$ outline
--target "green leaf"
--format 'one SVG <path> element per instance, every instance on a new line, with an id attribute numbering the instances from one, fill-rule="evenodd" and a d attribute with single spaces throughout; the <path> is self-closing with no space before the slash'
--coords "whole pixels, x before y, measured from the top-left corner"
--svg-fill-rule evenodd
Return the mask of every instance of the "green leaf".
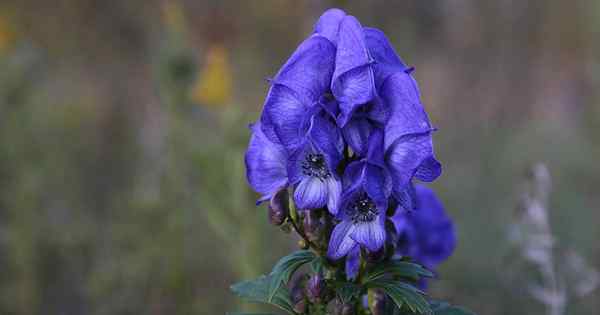
<path id="1" fill-rule="evenodd" d="M 417 281 L 421 278 L 426 277 L 430 278 L 434 276 L 432 272 L 426 269 L 420 265 L 410 262 L 404 261 L 399 261 L 391 261 L 385 264 L 377 266 L 371 270 L 365 278 L 364 283 L 377 280 L 388 274 L 399 277 L 407 278 L 412 280 Z"/>
<path id="2" fill-rule="evenodd" d="M 336 294 L 340 298 L 343 303 L 348 303 L 355 299 L 361 296 L 362 288 L 356 284 L 348 282 L 337 281 L 332 283 L 335 289 Z"/>
<path id="3" fill-rule="evenodd" d="M 475 315 L 475 313 L 460 307 L 451 305 L 446 302 L 440 301 L 432 301 L 430 304 L 433 311 L 433 314 L 438 315 Z"/>
<path id="4" fill-rule="evenodd" d="M 380 288 L 391 298 L 400 310 L 405 305 L 411 312 L 421 314 L 433 314 L 429 304 L 424 297 L 425 293 L 413 286 L 403 282 L 386 279 L 378 279 L 368 283 L 368 287 Z"/>
<path id="5" fill-rule="evenodd" d="M 289 293 L 285 287 L 281 287 L 276 290 L 274 295 L 271 298 L 269 292 L 273 280 L 272 276 L 264 276 L 264 275 L 254 280 L 238 282 L 230 287 L 231 291 L 238 296 L 248 301 L 253 302 L 272 304 L 292 314 L 295 314 L 292 305 L 289 295 Z"/>
<path id="6" fill-rule="evenodd" d="M 315 258 L 315 254 L 308 250 L 300 250 L 280 259 L 273 269 L 269 276 L 271 277 L 271 282 L 268 297 L 269 297 L 268 301 L 271 302 L 278 290 L 282 284 L 287 284 L 294 272 L 303 265 L 311 261 Z"/>
<path id="7" fill-rule="evenodd" d="M 320 273 L 323 272 L 325 264 L 326 264 L 325 258 L 321 256 L 317 256 L 310 262 L 310 266 L 312 270 L 316 273 Z"/>
<path id="8" fill-rule="evenodd" d="M 271 313 L 256 313 L 238 312 L 227 312 L 226 315 L 275 315 Z"/>

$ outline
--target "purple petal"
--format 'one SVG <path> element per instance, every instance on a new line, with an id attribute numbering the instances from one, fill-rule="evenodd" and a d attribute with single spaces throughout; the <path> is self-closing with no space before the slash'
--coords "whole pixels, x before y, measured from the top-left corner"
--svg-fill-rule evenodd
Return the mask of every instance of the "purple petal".
<path id="1" fill-rule="evenodd" d="M 304 177 L 300 182 L 296 188 L 294 194 L 294 199 L 296 206 L 300 209 L 313 209 L 320 208 L 325 206 L 327 202 L 327 184 L 323 181 L 316 177 Z"/>
<path id="2" fill-rule="evenodd" d="M 399 138 L 389 149 L 386 153 L 386 164 L 390 172 L 395 190 L 402 190 L 406 187 L 423 161 L 431 157 L 433 154 L 430 131 L 425 133 L 413 134 Z"/>
<path id="3" fill-rule="evenodd" d="M 325 37 L 333 43 L 336 44 L 339 30 L 340 23 L 347 14 L 343 11 L 337 8 L 333 8 L 324 12 L 318 20 L 315 26 L 314 32 L 319 34 Z"/>
<path id="4" fill-rule="evenodd" d="M 308 128 L 304 120 L 305 114 L 309 107 L 298 99 L 301 98 L 291 89 L 283 85 L 276 84 L 271 87 L 266 100 L 261 118 L 263 132 L 268 136 L 271 141 L 280 143 L 287 147 L 297 147 L 302 140 Z"/>
<path id="5" fill-rule="evenodd" d="M 248 181 L 253 189 L 263 195 L 263 200 L 268 198 L 281 187 L 285 187 L 288 181 L 286 167 L 287 155 L 285 149 L 280 145 L 270 142 L 263 133 L 259 122 L 250 127 L 253 131 L 245 157 L 246 173 Z"/>
<path id="6" fill-rule="evenodd" d="M 320 116 L 313 116 L 309 134 L 312 142 L 316 147 L 325 157 L 330 170 L 334 171 L 342 158 L 342 152 L 343 148 L 339 145 L 340 143 L 339 139 L 341 136 L 339 131 L 333 123 L 326 119 Z"/>
<path id="7" fill-rule="evenodd" d="M 417 210 L 410 212 L 405 211 L 396 213 L 392 219 L 398 231 L 406 241 L 398 248 L 400 254 L 410 256 L 417 262 L 424 265 L 430 269 L 434 269 L 436 265 L 447 259 L 452 253 L 456 245 L 456 238 L 452 222 L 445 212 L 441 203 L 432 190 L 422 185 L 417 185 L 415 188 Z"/>
<path id="8" fill-rule="evenodd" d="M 345 220 L 336 225 L 331 235 L 330 241 L 329 243 L 327 256 L 331 259 L 335 260 L 345 256 L 357 243 L 349 236 L 354 230 L 354 226 L 351 221 L 347 221 Z"/>
<path id="9" fill-rule="evenodd" d="M 347 256 L 345 265 L 345 269 L 347 280 L 351 281 L 355 279 L 358 274 L 360 265 L 360 246 L 356 245 L 350 250 L 350 251 Z"/>
<path id="10" fill-rule="evenodd" d="M 440 176 L 442 172 L 442 167 L 440 162 L 436 160 L 434 156 L 430 156 L 423 161 L 415 173 L 415 177 L 422 181 L 427 182 L 432 182 Z"/>
<path id="11" fill-rule="evenodd" d="M 366 164 L 365 167 L 363 188 L 367 194 L 375 203 L 380 211 L 384 212 L 387 210 L 388 200 L 392 190 L 392 180 L 385 170 L 374 165 Z"/>
<path id="12" fill-rule="evenodd" d="M 399 138 L 408 134 L 426 132 L 432 129 L 427 115 L 423 107 L 420 102 L 418 94 L 409 75 L 403 72 L 399 72 L 392 75 L 386 80 L 381 89 L 381 97 L 390 110 L 388 120 L 385 127 L 384 146 L 386 151 Z"/>
<path id="13" fill-rule="evenodd" d="M 407 211 L 412 211 L 416 209 L 416 196 L 414 187 L 412 183 L 410 183 L 403 189 L 397 189 L 394 194 L 394 196 L 398 203 L 397 207 L 396 212 Z"/>
<path id="14" fill-rule="evenodd" d="M 330 213 L 335 216 L 338 212 L 340 207 L 341 199 L 341 192 L 342 188 L 341 181 L 333 176 L 328 177 L 326 180 L 328 194 L 327 198 L 327 206 Z"/>
<path id="15" fill-rule="evenodd" d="M 289 156 L 287 164 L 287 171 L 289 183 L 290 185 L 294 185 L 301 181 L 304 176 L 302 169 L 302 163 L 305 159 L 307 154 L 310 153 L 310 149 L 309 145 L 305 142 L 292 152 Z"/>
<path id="16" fill-rule="evenodd" d="M 376 62 L 374 66 L 374 70 L 377 87 L 384 82 L 387 77 L 393 73 L 403 71 L 407 68 L 403 61 L 399 58 L 394 49 L 383 32 L 380 30 L 375 28 L 365 27 L 364 29 L 365 39 L 370 55 Z"/>
<path id="17" fill-rule="evenodd" d="M 377 165 L 384 168 L 384 158 L 383 137 L 383 133 L 380 129 L 374 128 L 369 137 L 368 143 L 367 160 L 370 164 Z"/>
<path id="18" fill-rule="evenodd" d="M 366 47 L 364 35 L 362 27 L 356 18 L 352 16 L 346 16 L 342 21 L 340 25 L 335 69 L 331 84 L 332 93 L 339 102 L 341 114 L 338 123 L 341 127 L 346 124 L 352 114 L 359 106 L 372 100 L 375 94 L 373 73 L 370 65 L 371 61 Z"/>
<path id="19" fill-rule="evenodd" d="M 361 223 L 357 224 L 354 230 L 350 235 L 351 238 L 358 243 L 366 247 L 369 251 L 374 252 L 380 249 L 383 245 L 385 241 L 386 236 L 384 227 L 380 218 L 386 215 L 379 215 L 376 219 L 370 222 L 366 223 Z"/>
<path id="20" fill-rule="evenodd" d="M 372 128 L 371 124 L 364 118 L 352 118 L 342 129 L 342 131 L 344 138 L 350 147 L 357 155 L 362 156 L 366 156 L 368 138 Z"/>
<path id="21" fill-rule="evenodd" d="M 365 161 L 354 161 L 347 166 L 344 172 L 343 177 L 343 191 L 350 191 L 362 185 L 364 176 L 364 169 Z"/>
<path id="22" fill-rule="evenodd" d="M 280 142 L 288 148 L 296 146 L 306 130 L 307 126 L 306 114 L 324 93 L 329 90 L 330 81 L 333 71 L 335 51 L 333 44 L 323 37 L 318 35 L 313 35 L 301 44 L 275 77 L 266 99 L 261 119 L 264 133 L 274 142 Z"/>
<path id="23" fill-rule="evenodd" d="M 286 63 L 272 81 L 276 84 L 283 84 L 302 96 L 304 101 L 311 105 L 319 99 L 329 88 L 334 68 L 335 52 L 335 48 L 331 42 L 324 37 L 319 35 L 312 35 L 301 44 Z"/>
<path id="24" fill-rule="evenodd" d="M 329 116 L 331 118 L 335 120 L 339 114 L 339 107 L 337 102 L 333 99 L 329 99 L 329 97 L 324 97 L 324 96 L 318 101 L 321 106 Z"/>

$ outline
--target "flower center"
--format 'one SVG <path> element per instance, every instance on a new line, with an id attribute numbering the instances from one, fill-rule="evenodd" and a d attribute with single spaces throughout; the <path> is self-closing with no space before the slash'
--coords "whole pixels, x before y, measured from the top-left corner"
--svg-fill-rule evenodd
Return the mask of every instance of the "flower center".
<path id="1" fill-rule="evenodd" d="M 361 196 L 352 204 L 350 209 L 352 214 L 351 216 L 354 223 L 369 222 L 373 221 L 376 217 L 378 215 L 378 211 L 376 206 L 372 199 L 365 194 L 361 194 Z"/>
<path id="2" fill-rule="evenodd" d="M 310 153 L 306 155 L 305 159 L 302 163 L 302 168 L 305 175 L 320 178 L 318 179 L 323 180 L 327 178 L 331 175 L 328 169 L 324 158 L 322 154 Z"/>

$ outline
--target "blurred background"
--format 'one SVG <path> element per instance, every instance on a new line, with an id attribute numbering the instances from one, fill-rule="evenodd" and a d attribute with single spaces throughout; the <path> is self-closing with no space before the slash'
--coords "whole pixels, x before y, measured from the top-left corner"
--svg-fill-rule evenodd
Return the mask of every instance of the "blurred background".
<path id="1" fill-rule="evenodd" d="M 337 6 L 358 17 L 363 24 L 384 29 L 401 57 L 415 68 L 425 106 L 438 130 L 434 138 L 438 158 L 444 165 L 444 175 L 432 185 L 456 222 L 459 243 L 455 253 L 440 269 L 440 279 L 429 286 L 433 296 L 467 306 L 480 314 L 546 314 L 546 306 L 530 294 L 531 284 L 539 280 L 536 270 L 510 238 L 529 165 L 544 162 L 553 183 L 547 204 L 557 263 L 565 252 L 576 252 L 588 268 L 600 269 L 600 85 L 600 1 L 490 1 L 464 0 L 446 1 L 303 1 L 265 0 L 261 1 L 143 0 L 120 1 L 68 0 L 1 0 L 0 5 L 0 314 L 216 314 L 248 308 L 228 291 L 229 284 L 267 272 L 278 258 L 295 247 L 296 239 L 267 224 L 266 208 L 253 206 L 257 197 L 246 184 L 243 156 L 249 136 L 247 125 L 258 117 L 268 85 L 264 78 L 273 76 L 326 8 Z M 564 314 L 595 314 L 600 307 L 600 290 L 588 290 L 583 294 L 571 293 Z M 581 281 L 590 280 L 590 271 L 574 268 Z"/>

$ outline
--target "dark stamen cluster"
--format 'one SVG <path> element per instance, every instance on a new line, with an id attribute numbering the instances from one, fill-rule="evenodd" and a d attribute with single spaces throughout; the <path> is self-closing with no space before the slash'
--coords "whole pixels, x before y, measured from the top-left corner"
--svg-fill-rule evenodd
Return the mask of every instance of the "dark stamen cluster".
<path id="1" fill-rule="evenodd" d="M 302 163 L 301 166 L 303 170 L 303 174 L 319 178 L 321 180 L 327 179 L 331 175 L 328 169 L 324 158 L 322 154 L 308 153 L 305 159 Z"/>
<path id="2" fill-rule="evenodd" d="M 378 210 L 374 202 L 366 194 L 362 194 L 351 204 L 351 213 L 352 219 L 354 223 L 369 222 L 374 220 L 378 214 Z"/>

